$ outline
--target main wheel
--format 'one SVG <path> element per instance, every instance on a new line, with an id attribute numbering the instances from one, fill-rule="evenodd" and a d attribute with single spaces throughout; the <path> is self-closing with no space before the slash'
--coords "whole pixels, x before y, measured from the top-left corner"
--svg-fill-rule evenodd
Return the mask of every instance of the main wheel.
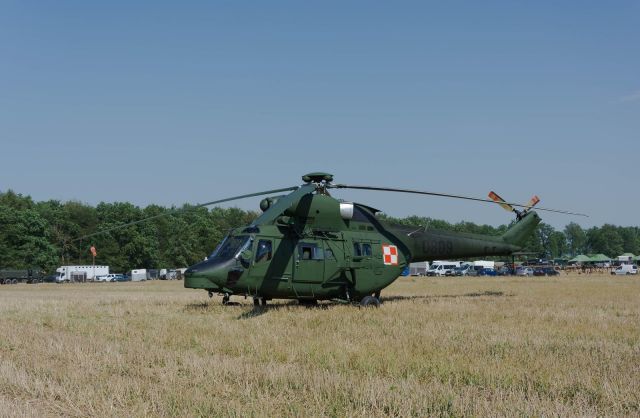
<path id="1" fill-rule="evenodd" d="M 11 282 L 11 284 L 15 285 L 16 283 L 17 285 L 18 281 L 17 279 L 13 279 Z"/>
<path id="2" fill-rule="evenodd" d="M 360 301 L 360 306 L 365 307 L 376 307 L 376 308 L 380 306 L 380 302 L 376 297 L 372 296 L 366 296 Z"/>

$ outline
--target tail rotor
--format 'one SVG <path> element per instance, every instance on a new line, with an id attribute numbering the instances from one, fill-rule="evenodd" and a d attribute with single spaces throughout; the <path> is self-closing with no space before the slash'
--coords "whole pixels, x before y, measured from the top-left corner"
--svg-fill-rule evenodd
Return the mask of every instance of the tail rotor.
<path id="1" fill-rule="evenodd" d="M 521 205 L 524 209 L 519 210 L 515 208 L 512 204 L 508 203 L 496 193 L 492 191 L 487 195 L 490 199 L 498 204 L 507 211 L 515 213 L 518 220 L 520 220 L 534 207 L 540 202 L 540 198 L 535 194 L 526 205 Z"/>

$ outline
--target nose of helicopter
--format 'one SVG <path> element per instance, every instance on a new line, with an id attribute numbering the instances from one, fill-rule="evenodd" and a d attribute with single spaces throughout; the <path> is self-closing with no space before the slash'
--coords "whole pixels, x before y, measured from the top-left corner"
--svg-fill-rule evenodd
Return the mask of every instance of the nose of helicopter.
<path id="1" fill-rule="evenodd" d="M 211 289 L 220 288 L 224 285 L 224 279 L 226 274 L 220 266 L 211 265 L 205 261 L 188 268 L 185 272 L 184 287 L 189 288 Z"/>

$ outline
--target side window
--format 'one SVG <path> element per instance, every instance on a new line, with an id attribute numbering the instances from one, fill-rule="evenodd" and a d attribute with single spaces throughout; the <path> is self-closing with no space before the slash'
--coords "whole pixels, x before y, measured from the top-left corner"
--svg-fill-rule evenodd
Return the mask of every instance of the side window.
<path id="1" fill-rule="evenodd" d="M 326 258 L 328 260 L 336 260 L 335 256 L 332 250 L 328 248 L 327 248 L 325 252 Z"/>
<path id="2" fill-rule="evenodd" d="M 360 243 L 356 242 L 354 242 L 353 245 L 353 250 L 354 256 L 362 256 L 362 251 Z"/>
<path id="3" fill-rule="evenodd" d="M 323 249 L 318 247 L 316 244 L 310 243 L 300 243 L 299 246 L 299 258 L 303 260 L 324 260 L 324 253 Z"/>
<path id="4" fill-rule="evenodd" d="M 363 256 L 369 257 L 372 256 L 372 251 L 371 244 L 367 243 L 363 243 L 362 246 L 362 250 Z"/>
<path id="5" fill-rule="evenodd" d="M 272 256 L 272 241 L 268 240 L 260 240 L 257 247 L 255 260 L 257 264 L 258 263 L 263 261 L 267 261 L 271 260 Z"/>

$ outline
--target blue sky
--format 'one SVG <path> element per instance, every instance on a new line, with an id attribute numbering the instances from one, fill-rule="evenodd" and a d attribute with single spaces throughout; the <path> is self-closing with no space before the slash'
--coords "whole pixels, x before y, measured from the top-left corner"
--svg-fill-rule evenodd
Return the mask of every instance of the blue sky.
<path id="1" fill-rule="evenodd" d="M 70 1 L 48 2 L 4 1 L 0 7 L 0 143 L 3 157 L 0 166 L 0 190 L 12 189 L 40 200 L 129 201 L 139 205 L 192 203 L 300 183 L 302 173 L 320 170 L 334 173 L 338 182 L 412 188 L 484 197 L 490 189 L 511 200 L 526 202 L 533 193 L 540 195 L 544 206 L 590 213 L 590 219 L 541 214 L 545 220 L 558 228 L 573 220 L 587 226 L 604 224 L 639 225 L 638 160 L 640 156 L 640 3 L 636 1 L 598 2 L 315 2 L 100 2 Z M 497 225 L 512 220 L 501 208 L 481 204 L 393 194 L 340 191 L 336 196 L 369 204 L 397 217 L 415 214 L 455 221 L 466 220 Z M 244 209 L 257 209 L 259 198 L 236 203 Z"/>

